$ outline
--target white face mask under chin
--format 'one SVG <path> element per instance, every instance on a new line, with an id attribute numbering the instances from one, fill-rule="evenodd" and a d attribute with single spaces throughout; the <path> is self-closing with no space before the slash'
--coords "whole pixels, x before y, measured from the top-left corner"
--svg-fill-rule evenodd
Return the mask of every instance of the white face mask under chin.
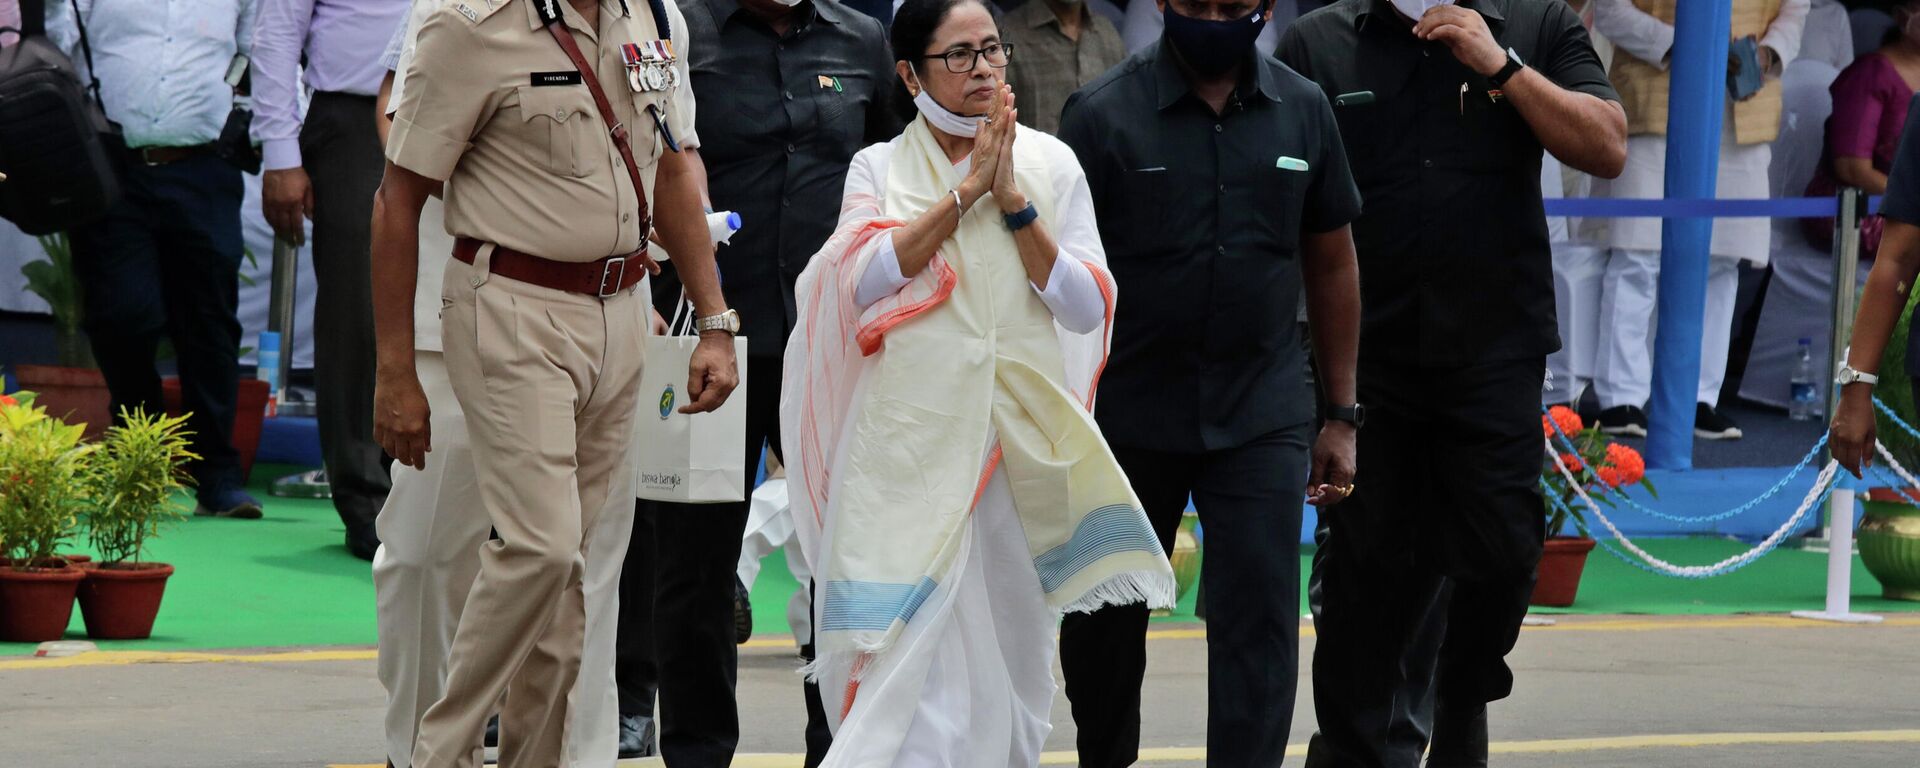
<path id="1" fill-rule="evenodd" d="M 1453 0 L 1390 0 L 1393 7 L 1402 14 L 1416 21 L 1422 18 L 1426 11 L 1433 7 L 1453 4 Z"/>
<path id="2" fill-rule="evenodd" d="M 802 0 L 772 0 L 779 5 L 790 7 L 795 6 Z"/>
<path id="3" fill-rule="evenodd" d="M 963 116 L 946 109 L 933 99 L 926 90 L 922 89 L 913 99 L 918 110 L 934 128 L 954 136 L 969 138 L 975 137 L 982 118 Z"/>

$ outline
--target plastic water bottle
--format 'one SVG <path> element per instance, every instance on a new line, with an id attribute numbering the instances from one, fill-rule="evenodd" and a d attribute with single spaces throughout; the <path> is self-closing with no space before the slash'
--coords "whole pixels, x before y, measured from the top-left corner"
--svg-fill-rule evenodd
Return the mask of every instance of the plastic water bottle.
<path id="1" fill-rule="evenodd" d="M 706 221 L 711 241 L 716 245 L 729 244 L 730 238 L 741 229 L 743 222 L 739 213 L 730 211 L 718 211 L 707 215 Z M 664 248 L 657 245 L 652 249 L 652 257 L 659 261 L 669 261 L 671 256 Z"/>
<path id="2" fill-rule="evenodd" d="M 264 331 L 259 335 L 256 377 L 266 382 L 268 386 L 268 416 L 275 415 L 279 392 L 282 384 L 279 380 L 280 370 L 281 338 L 277 332 Z"/>
<path id="3" fill-rule="evenodd" d="M 737 212 L 727 211 L 720 211 L 708 215 L 707 220 L 711 240 L 717 244 L 725 244 L 729 243 L 731 236 L 739 231 L 743 224 L 741 216 Z"/>
<path id="4" fill-rule="evenodd" d="M 1815 383 L 1815 368 L 1812 358 L 1812 340 L 1808 338 L 1800 338 L 1798 360 L 1793 370 L 1790 385 L 1790 397 L 1789 416 L 1794 421 L 1810 421 L 1816 418 L 1818 409 L 1817 394 Z"/>

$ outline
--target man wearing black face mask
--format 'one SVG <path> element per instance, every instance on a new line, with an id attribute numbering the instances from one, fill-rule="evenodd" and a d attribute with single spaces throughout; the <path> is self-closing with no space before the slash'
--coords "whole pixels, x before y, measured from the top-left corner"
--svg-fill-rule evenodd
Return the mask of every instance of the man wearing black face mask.
<path id="1" fill-rule="evenodd" d="M 1111 359 L 1101 381 L 1096 417 L 1168 551 L 1190 497 L 1206 529 L 1207 557 L 1202 576 L 1209 623 L 1208 765 L 1276 767 L 1286 750 L 1295 697 L 1299 622 L 1299 552 L 1303 493 L 1315 505 L 1335 505 L 1352 491 L 1356 434 L 1363 419 L 1354 395 L 1359 316 L 1358 270 L 1348 226 L 1361 210 L 1331 108 L 1316 86 L 1254 48 L 1272 4 L 1258 0 L 1162 0 L 1164 37 L 1088 85 L 1068 100 L 1059 136 L 1075 150 L 1085 168 L 1114 279 L 1125 295 L 1115 316 Z M 1147 611 L 1136 604 L 1065 617 L 1061 631 L 1061 656 L 1083 766 L 1126 766 L 1137 760 Z M 1326 427 L 1314 437 L 1315 405 L 1298 318 L 1304 292 L 1325 401 Z"/>
<path id="2" fill-rule="evenodd" d="M 1279 59 L 1319 84 L 1330 97 L 1368 208 L 1353 228 L 1361 259 L 1365 312 L 1358 390 L 1373 418 L 1359 449 L 1365 473 L 1354 499 L 1323 519 L 1315 566 L 1315 708 L 1320 727 L 1306 762 L 1315 768 L 1414 768 L 1432 742 L 1428 768 L 1486 766 L 1486 703 L 1509 695 L 1514 678 L 1503 659 L 1518 638 L 1545 535 L 1538 483 L 1542 448 L 1540 402 L 1546 355 L 1558 348 L 1550 250 L 1539 182 L 1543 148 L 1570 167 L 1603 177 L 1618 176 L 1626 159 L 1626 118 L 1576 13 L 1559 0 L 1345 0 L 1297 20 L 1278 48 Z"/>

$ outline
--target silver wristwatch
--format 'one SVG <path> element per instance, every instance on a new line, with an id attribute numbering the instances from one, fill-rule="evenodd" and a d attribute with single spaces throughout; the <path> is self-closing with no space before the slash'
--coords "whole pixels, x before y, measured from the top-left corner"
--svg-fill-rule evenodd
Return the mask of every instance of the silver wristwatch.
<path id="1" fill-rule="evenodd" d="M 1840 387 L 1855 383 L 1862 383 L 1872 386 L 1876 385 L 1880 379 L 1877 375 L 1862 372 L 1843 364 L 1836 377 L 1835 384 Z"/>
<path id="2" fill-rule="evenodd" d="M 740 328 L 740 317 L 737 311 L 730 309 L 717 315 L 699 318 L 696 323 L 696 333 L 703 333 L 711 331 L 722 331 L 731 335 L 738 335 Z"/>

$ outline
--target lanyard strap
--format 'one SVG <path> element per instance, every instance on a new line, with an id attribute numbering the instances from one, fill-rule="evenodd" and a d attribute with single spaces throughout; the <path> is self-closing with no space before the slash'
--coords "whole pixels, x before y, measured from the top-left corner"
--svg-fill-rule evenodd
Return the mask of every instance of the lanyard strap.
<path id="1" fill-rule="evenodd" d="M 630 146 L 628 129 L 616 118 L 611 104 L 602 88 L 593 68 L 588 62 L 563 22 L 557 19 L 548 23 L 546 27 L 575 66 L 591 95 L 602 120 L 609 128 L 609 133 L 624 163 L 636 194 L 641 215 L 641 246 L 637 254 L 648 266 L 649 272 L 657 272 L 658 268 L 647 254 L 647 239 L 653 229 L 653 219 L 644 185 Z"/>

